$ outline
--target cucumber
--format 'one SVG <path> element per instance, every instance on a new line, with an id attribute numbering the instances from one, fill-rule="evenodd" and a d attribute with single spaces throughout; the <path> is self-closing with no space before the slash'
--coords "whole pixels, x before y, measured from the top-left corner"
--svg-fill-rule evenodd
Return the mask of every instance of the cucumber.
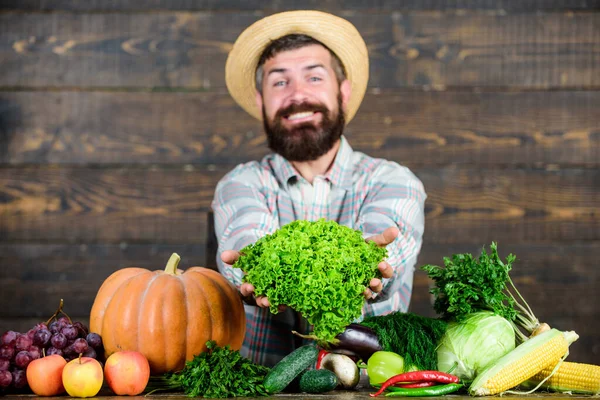
<path id="1" fill-rule="evenodd" d="M 332 371 L 325 369 L 320 369 L 316 370 L 312 369 L 305 372 L 300 379 L 299 386 L 301 392 L 310 393 L 324 393 L 335 389 L 338 384 L 337 376 Z"/>
<path id="2" fill-rule="evenodd" d="M 310 366 L 315 364 L 318 356 L 319 351 L 315 346 L 309 345 L 305 345 L 298 348 L 278 362 L 269 372 L 266 376 L 263 385 L 268 393 L 273 394 L 281 392 L 301 373 Z"/>

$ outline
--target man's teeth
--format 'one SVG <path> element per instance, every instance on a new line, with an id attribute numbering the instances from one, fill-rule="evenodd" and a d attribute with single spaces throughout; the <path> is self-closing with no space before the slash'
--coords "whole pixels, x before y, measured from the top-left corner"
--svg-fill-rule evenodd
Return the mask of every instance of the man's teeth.
<path id="1" fill-rule="evenodd" d="M 311 111 L 307 112 L 305 112 L 293 114 L 288 117 L 288 120 L 294 120 L 311 116 L 315 113 Z"/>

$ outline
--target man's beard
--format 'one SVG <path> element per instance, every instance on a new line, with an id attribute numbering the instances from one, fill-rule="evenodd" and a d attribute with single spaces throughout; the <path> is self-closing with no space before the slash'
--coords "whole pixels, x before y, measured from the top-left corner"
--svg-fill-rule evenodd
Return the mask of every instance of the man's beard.
<path id="1" fill-rule="evenodd" d="M 328 152 L 340 138 L 343 132 L 345 120 L 341 102 L 341 95 L 338 95 L 338 111 L 333 120 L 327 107 L 321 104 L 312 104 L 308 103 L 294 104 L 278 111 L 271 122 L 268 119 L 263 105 L 263 123 L 267 138 L 269 148 L 290 161 L 302 162 L 315 160 Z M 316 125 L 311 122 L 303 123 L 290 129 L 285 128 L 282 124 L 284 116 L 307 111 L 321 112 L 322 118 L 320 125 Z"/>

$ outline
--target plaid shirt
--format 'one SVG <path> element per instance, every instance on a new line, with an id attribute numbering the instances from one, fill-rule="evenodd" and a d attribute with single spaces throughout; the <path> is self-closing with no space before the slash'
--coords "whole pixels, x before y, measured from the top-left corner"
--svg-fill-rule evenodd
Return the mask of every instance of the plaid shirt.
<path id="1" fill-rule="evenodd" d="M 410 170 L 393 162 L 369 157 L 353 150 L 343 136 L 341 144 L 332 167 L 325 175 L 316 177 L 312 185 L 299 175 L 287 160 L 276 154 L 267 155 L 259 162 L 249 162 L 238 166 L 221 179 L 217 186 L 212 206 L 214 211 L 216 236 L 219 244 L 217 259 L 219 271 L 238 288 L 242 282 L 242 271 L 222 262 L 219 255 L 225 250 L 239 250 L 284 225 L 298 219 L 314 220 L 324 218 L 361 231 L 365 237 L 382 233 L 387 227 L 398 226 L 400 233 L 396 240 L 387 246 L 389 263 L 394 270 L 393 278 L 383 280 L 383 291 L 371 300 L 366 300 L 360 320 L 366 316 L 386 314 L 393 311 L 407 311 L 411 295 L 414 269 L 421 246 L 424 227 L 424 204 L 426 196 L 422 183 Z M 290 331 L 294 330 L 306 333 L 308 328 L 306 321 L 290 309 L 275 315 L 267 309 L 245 305 L 247 330 L 241 353 L 256 363 L 271 366 L 302 344 Z"/>

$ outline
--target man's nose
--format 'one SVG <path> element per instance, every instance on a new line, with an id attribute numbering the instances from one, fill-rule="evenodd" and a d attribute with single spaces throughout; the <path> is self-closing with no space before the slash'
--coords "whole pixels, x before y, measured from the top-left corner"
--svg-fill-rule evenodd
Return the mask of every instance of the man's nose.
<path id="1" fill-rule="evenodd" d="M 307 86 L 304 82 L 297 80 L 290 83 L 290 102 L 300 104 L 307 100 Z"/>

